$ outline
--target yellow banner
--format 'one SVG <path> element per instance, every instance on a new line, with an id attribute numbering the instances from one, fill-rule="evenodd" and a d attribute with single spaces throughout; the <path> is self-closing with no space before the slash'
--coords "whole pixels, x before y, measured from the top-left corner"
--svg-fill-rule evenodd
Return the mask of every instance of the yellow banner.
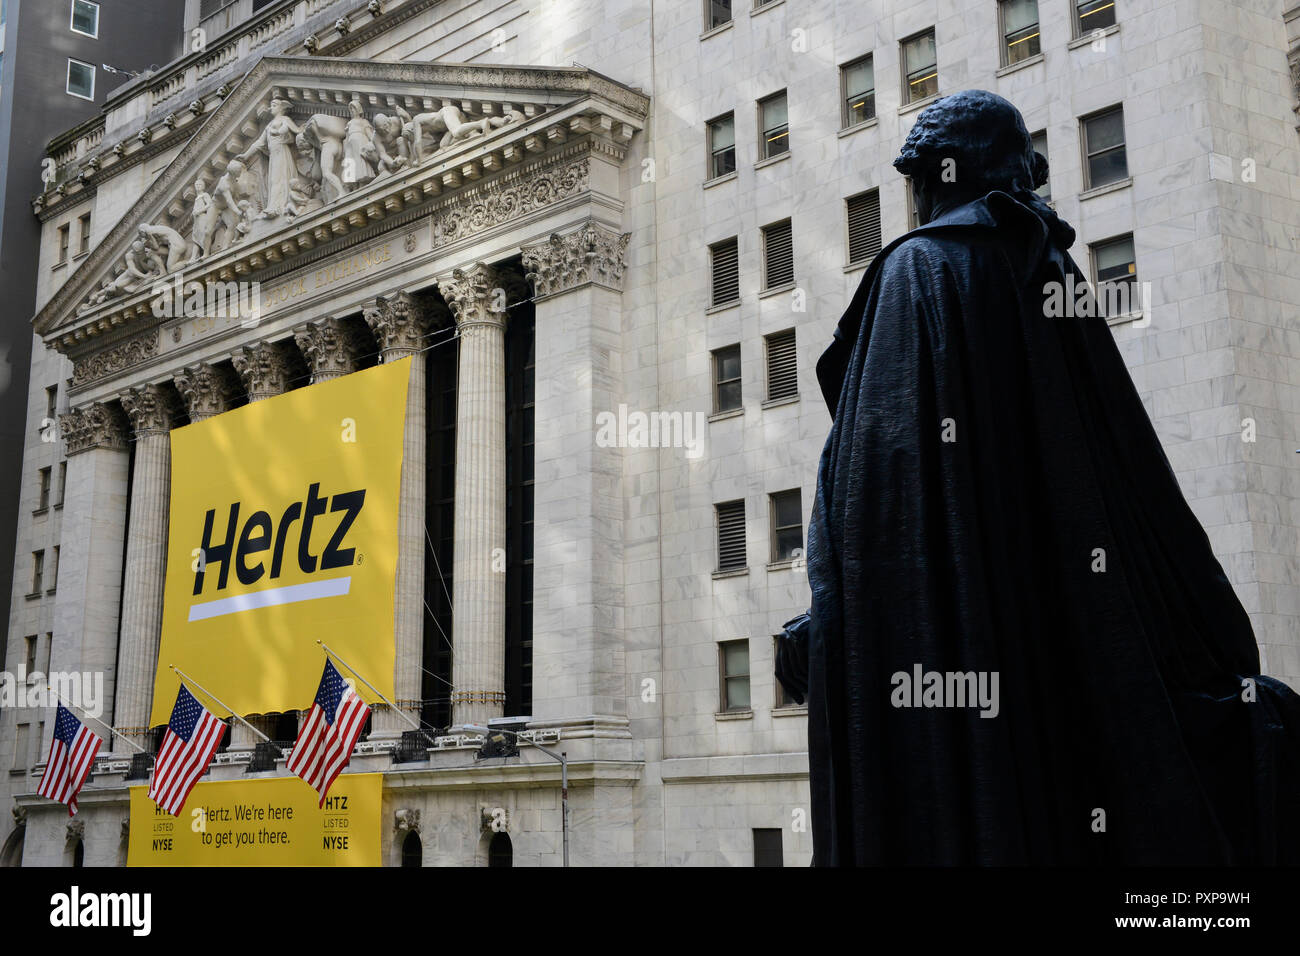
<path id="1" fill-rule="evenodd" d="M 243 781 L 201 782 L 193 789 L 181 814 L 177 818 L 159 809 L 147 796 L 147 785 L 132 786 L 128 857 L 128 866 L 381 866 L 380 835 L 382 774 L 340 774 L 331 788 L 324 808 L 318 807 L 318 793 L 296 777 L 265 778 Z"/>
<path id="2" fill-rule="evenodd" d="M 410 358 L 271 397 L 171 432 L 171 504 L 163 624 L 151 719 L 152 726 L 167 723 L 180 681 L 168 667 L 173 664 L 241 715 L 310 709 L 326 659 L 316 641 L 322 640 L 392 700 L 395 651 L 393 618 L 399 491 Z M 371 704 L 378 699 L 358 681 L 355 689 Z M 200 693 L 199 699 L 220 717 L 227 713 Z"/>

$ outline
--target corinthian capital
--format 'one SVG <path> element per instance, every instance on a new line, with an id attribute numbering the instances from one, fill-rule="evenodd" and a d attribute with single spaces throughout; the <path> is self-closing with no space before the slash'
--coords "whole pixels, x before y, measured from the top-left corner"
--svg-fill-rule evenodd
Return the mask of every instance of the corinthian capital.
<path id="1" fill-rule="evenodd" d="M 242 347 L 232 354 L 232 364 L 242 380 L 250 403 L 280 394 L 288 390 L 292 369 L 285 347 L 277 343 L 262 342 L 254 345 Z"/>
<path id="2" fill-rule="evenodd" d="M 619 234 L 592 220 L 588 220 L 576 231 L 563 235 L 553 232 L 545 242 L 522 248 L 522 257 L 527 277 L 533 283 L 535 295 L 539 297 L 561 293 L 592 283 L 621 292 L 625 263 L 625 255 L 630 233 Z"/>
<path id="3" fill-rule="evenodd" d="M 373 306 L 363 310 L 363 318 L 374 334 L 387 362 L 404 355 L 416 353 L 423 348 L 431 317 L 430 312 L 408 293 L 399 292 L 391 295 L 378 297 Z"/>
<path id="4" fill-rule="evenodd" d="M 451 276 L 438 281 L 439 288 L 454 316 L 458 328 L 480 324 L 504 326 L 506 320 L 507 288 L 510 280 L 497 269 L 481 261 L 466 269 L 454 269 Z"/>
<path id="5" fill-rule="evenodd" d="M 158 384 L 150 384 L 126 390 L 120 397 L 121 403 L 128 416 L 137 437 L 149 435 L 165 434 L 169 432 L 179 413 L 179 408 L 171 392 Z"/>
<path id="6" fill-rule="evenodd" d="M 67 455 L 71 456 L 95 448 L 109 448 L 126 449 L 130 427 L 125 416 L 118 411 L 102 403 L 93 403 L 88 405 L 72 409 L 60 417 L 60 433 L 65 441 Z"/>
<path id="7" fill-rule="evenodd" d="M 236 392 L 236 384 L 228 372 L 221 366 L 200 363 L 188 367 L 176 375 L 174 381 L 187 407 L 191 422 L 197 422 L 225 412 L 232 407 Z"/>
<path id="8" fill-rule="evenodd" d="M 294 340 L 311 368 L 313 382 L 329 380 L 355 371 L 365 346 L 362 337 L 354 325 L 338 318 L 325 318 L 306 325 L 294 333 Z"/>

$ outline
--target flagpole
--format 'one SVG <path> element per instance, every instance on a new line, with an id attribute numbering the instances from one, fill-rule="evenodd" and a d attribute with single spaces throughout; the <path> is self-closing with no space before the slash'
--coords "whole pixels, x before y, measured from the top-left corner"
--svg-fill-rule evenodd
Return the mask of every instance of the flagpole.
<path id="1" fill-rule="evenodd" d="M 232 717 L 241 723 L 264 741 L 268 743 L 273 743 L 273 741 L 235 712 L 227 705 L 208 691 L 178 668 L 173 665 L 169 665 L 170 669 L 178 675 L 183 681 L 187 681 L 224 709 L 230 711 Z"/>
<path id="2" fill-rule="evenodd" d="M 119 738 L 142 753 L 149 753 L 144 749 L 129 738 L 117 731 L 111 726 L 87 713 L 82 709 L 71 703 L 62 699 L 52 685 L 47 684 L 47 688 L 58 703 L 78 712 L 88 719 L 93 721 L 108 730 L 110 734 Z"/>
<path id="3" fill-rule="evenodd" d="M 322 647 L 329 656 L 335 659 L 353 674 L 385 703 L 390 707 L 419 733 L 432 743 L 436 741 L 417 723 L 412 718 L 390 701 L 376 688 L 371 684 L 358 672 L 320 640 L 316 640 L 317 644 Z"/>

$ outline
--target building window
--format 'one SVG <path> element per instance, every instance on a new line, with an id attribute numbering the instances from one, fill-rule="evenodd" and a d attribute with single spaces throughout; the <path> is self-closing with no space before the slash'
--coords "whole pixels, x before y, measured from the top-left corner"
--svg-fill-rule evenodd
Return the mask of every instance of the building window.
<path id="1" fill-rule="evenodd" d="M 1002 50 L 1002 61 L 1004 66 L 1014 64 L 1035 56 L 1041 52 L 1041 43 L 1037 0 L 1000 0 L 999 7 L 1003 39 Z"/>
<path id="2" fill-rule="evenodd" d="M 718 571 L 726 571 L 744 569 L 747 565 L 745 515 L 744 500 L 738 500 L 715 505 L 718 537 Z"/>
<path id="3" fill-rule="evenodd" d="M 38 636 L 33 635 L 25 637 L 25 649 L 26 653 L 25 668 L 27 675 L 35 672 L 37 664 L 38 646 Z"/>
<path id="4" fill-rule="evenodd" d="M 874 189 L 846 199 L 848 237 L 848 264 L 866 263 L 875 257 L 881 250 L 881 226 L 879 196 L 878 190 Z"/>
<path id="5" fill-rule="evenodd" d="M 785 90 L 759 101 L 759 123 L 762 134 L 760 145 L 760 159 L 768 159 L 786 152 L 789 148 L 787 99 Z"/>
<path id="6" fill-rule="evenodd" d="M 934 30 L 932 28 L 924 32 L 901 42 L 904 75 L 903 94 L 903 105 L 920 101 L 938 92 L 937 56 Z"/>
<path id="7" fill-rule="evenodd" d="M 744 711 L 751 709 L 750 686 L 749 648 L 747 639 L 741 639 L 719 643 L 720 695 L 721 711 Z"/>
<path id="8" fill-rule="evenodd" d="M 789 696 L 780 680 L 776 678 L 774 673 L 773 681 L 775 690 L 774 707 L 778 709 L 803 706 Z M 773 651 L 772 660 L 776 662 L 779 652 L 779 643 L 782 635 L 773 635 Z"/>
<path id="9" fill-rule="evenodd" d="M 763 290 L 775 288 L 792 283 L 794 279 L 791 220 L 787 220 L 762 227 L 763 263 Z"/>
<path id="10" fill-rule="evenodd" d="M 800 488 L 776 493 L 770 495 L 771 546 L 771 562 L 789 561 L 794 558 L 797 551 L 801 553 L 803 545 L 801 494 Z"/>
<path id="11" fill-rule="evenodd" d="M 875 118 L 874 68 L 872 55 L 868 55 L 841 67 L 842 101 L 843 105 L 842 126 L 847 128 Z"/>
<path id="12" fill-rule="evenodd" d="M 56 545 L 52 549 L 52 559 L 49 577 L 49 585 L 48 592 L 53 592 L 56 590 L 60 555 L 60 546 Z"/>
<path id="13" fill-rule="evenodd" d="M 771 828 L 759 829 L 755 828 L 753 832 L 754 852 L 754 867 L 783 867 L 782 832 L 780 828 Z"/>
<path id="14" fill-rule="evenodd" d="M 732 21 L 732 0 L 705 0 L 706 14 L 706 29 L 712 29 Z"/>
<path id="15" fill-rule="evenodd" d="M 710 155 L 708 174 L 708 178 L 716 178 L 732 172 L 736 169 L 734 114 L 730 113 L 708 122 L 708 147 Z"/>
<path id="16" fill-rule="evenodd" d="M 62 507 L 66 491 L 67 469 L 67 461 L 62 461 L 59 465 L 57 492 L 57 496 L 55 502 L 55 507 Z"/>
<path id="17" fill-rule="evenodd" d="M 739 343 L 716 350 L 712 353 L 713 359 L 714 393 L 714 412 L 722 412 L 737 409 L 742 406 L 741 363 L 741 356 Z"/>
<path id="18" fill-rule="evenodd" d="M 57 410 L 57 405 L 58 385 L 46 387 L 47 404 L 46 415 L 47 419 L 51 422 L 55 421 Z"/>
<path id="19" fill-rule="evenodd" d="M 71 95 L 90 100 L 94 100 L 95 74 L 95 66 L 69 58 L 67 69 L 66 92 Z"/>
<path id="20" fill-rule="evenodd" d="M 58 257 L 56 261 L 56 265 L 66 263 L 68 259 L 69 253 L 70 224 L 63 224 L 57 228 L 58 248 Z"/>
<path id="21" fill-rule="evenodd" d="M 48 509 L 50 502 L 51 480 L 51 467 L 39 468 L 39 486 L 38 511 L 44 511 Z"/>
<path id="22" fill-rule="evenodd" d="M 70 30 L 94 38 L 98 38 L 99 4 L 85 0 L 72 0 Z"/>
<path id="23" fill-rule="evenodd" d="M 29 766 L 29 752 L 30 746 L 29 742 L 30 724 L 17 724 L 16 729 L 12 770 L 26 770 Z"/>
<path id="24" fill-rule="evenodd" d="M 796 341 L 794 328 L 765 337 L 767 376 L 767 402 L 798 396 Z"/>
<path id="25" fill-rule="evenodd" d="M 45 553 L 43 549 L 33 552 L 33 562 L 32 585 L 30 594 L 34 595 L 40 592 L 43 586 Z"/>
<path id="26" fill-rule="evenodd" d="M 1085 189 L 1095 188 L 1126 179 L 1128 175 L 1122 105 L 1081 119 L 1083 130 Z"/>
<path id="27" fill-rule="evenodd" d="M 1140 312 L 1141 302 L 1138 292 L 1133 239 L 1132 234 L 1090 245 L 1099 315 L 1109 317 L 1128 315 Z"/>
<path id="28" fill-rule="evenodd" d="M 87 212 L 79 218 L 79 238 L 78 255 L 83 255 L 89 252 L 90 248 L 90 238 L 91 214 Z"/>
<path id="29" fill-rule="evenodd" d="M 1108 28 L 1116 23 L 1115 4 L 1114 0 L 1074 0 L 1076 36 L 1083 36 L 1094 30 Z"/>
<path id="30" fill-rule="evenodd" d="M 710 246 L 711 274 L 711 305 L 716 306 L 739 301 L 738 268 L 738 238 L 734 237 Z"/>
<path id="31" fill-rule="evenodd" d="M 904 176 L 904 183 L 907 209 L 908 225 L 909 231 L 917 229 L 921 225 L 919 211 L 915 199 L 910 176 Z"/>
<path id="32" fill-rule="evenodd" d="M 1045 160 L 1049 159 L 1046 130 L 1031 134 L 1031 144 L 1034 151 L 1042 155 Z M 1050 171 L 1049 180 L 1036 189 L 1037 194 L 1046 201 L 1050 201 L 1051 197 L 1050 180 Z"/>

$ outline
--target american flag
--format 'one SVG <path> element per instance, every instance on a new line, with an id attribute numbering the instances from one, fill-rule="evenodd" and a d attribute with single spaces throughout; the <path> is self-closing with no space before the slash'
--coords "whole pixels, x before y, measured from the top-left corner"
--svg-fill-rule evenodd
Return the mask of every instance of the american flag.
<path id="1" fill-rule="evenodd" d="M 226 725 L 203 707 L 183 684 L 179 691 L 163 741 L 157 756 L 148 796 L 161 808 L 174 816 L 178 816 L 194 786 L 207 770 L 221 741 Z"/>
<path id="2" fill-rule="evenodd" d="M 287 768 L 321 793 L 320 805 L 323 806 L 330 786 L 349 761 L 352 749 L 363 728 L 370 709 L 340 675 L 331 662 L 327 660 L 316 698 L 287 762 Z"/>
<path id="3" fill-rule="evenodd" d="M 91 732 L 63 705 L 58 704 L 53 739 L 48 761 L 37 792 L 46 797 L 68 805 L 70 817 L 78 811 L 76 797 L 91 769 L 102 743 L 101 739 Z"/>

